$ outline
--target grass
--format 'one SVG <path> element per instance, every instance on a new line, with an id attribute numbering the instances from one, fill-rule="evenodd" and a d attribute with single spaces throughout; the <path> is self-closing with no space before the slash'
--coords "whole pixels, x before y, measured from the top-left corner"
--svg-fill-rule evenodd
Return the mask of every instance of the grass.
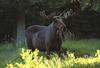
<path id="1" fill-rule="evenodd" d="M 96 39 L 86 39 L 82 40 L 67 40 L 63 43 L 62 47 L 65 49 L 66 49 L 71 52 L 74 52 L 74 54 L 80 57 L 81 56 L 85 54 L 87 54 L 91 56 L 93 56 L 95 54 L 96 50 L 100 50 L 100 40 Z M 21 52 L 21 48 L 26 48 L 26 45 L 23 43 L 16 44 L 12 43 L 9 43 L 5 44 L 0 44 L 0 68 L 5 68 L 6 64 L 11 63 L 19 62 L 21 61 L 20 57 L 21 58 L 19 54 Z M 98 64 L 94 67 L 97 68 L 98 68 L 99 65 L 100 67 L 100 64 Z"/>
<path id="2" fill-rule="evenodd" d="M 77 55 L 81 56 L 85 54 L 92 55 L 94 55 L 96 51 L 96 50 L 100 50 L 100 40 L 96 39 L 86 39 L 82 40 L 68 40 L 63 43 L 62 47 L 70 51 L 75 53 Z"/>
<path id="3" fill-rule="evenodd" d="M 25 48 L 24 44 L 19 43 L 19 44 L 8 43 L 4 44 L 1 43 L 0 46 L 0 68 L 5 68 L 6 64 L 9 63 L 20 61 L 18 60 L 19 58 L 20 48 L 24 47 Z"/>

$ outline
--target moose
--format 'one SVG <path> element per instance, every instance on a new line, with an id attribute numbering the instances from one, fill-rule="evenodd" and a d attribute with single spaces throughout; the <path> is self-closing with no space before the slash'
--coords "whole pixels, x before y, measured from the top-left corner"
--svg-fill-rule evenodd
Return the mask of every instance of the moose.
<path id="1" fill-rule="evenodd" d="M 36 48 L 37 49 L 41 51 L 46 51 L 47 58 L 49 58 L 50 51 L 55 51 L 59 54 L 57 55 L 60 55 L 60 53 L 62 42 L 62 38 L 63 32 L 66 28 L 66 26 L 63 21 L 63 19 L 71 15 L 71 13 L 67 12 L 69 13 L 65 14 L 62 16 L 63 13 L 59 14 L 61 15 L 55 16 L 52 15 L 48 17 L 45 13 L 46 12 L 42 12 L 42 14 L 41 15 L 46 17 L 47 18 L 53 17 L 51 18 L 53 19 L 52 23 L 47 26 L 34 25 L 30 26 L 26 29 L 26 37 L 28 49 L 31 49 L 33 52 Z M 68 16 L 65 16 L 66 15 Z"/>

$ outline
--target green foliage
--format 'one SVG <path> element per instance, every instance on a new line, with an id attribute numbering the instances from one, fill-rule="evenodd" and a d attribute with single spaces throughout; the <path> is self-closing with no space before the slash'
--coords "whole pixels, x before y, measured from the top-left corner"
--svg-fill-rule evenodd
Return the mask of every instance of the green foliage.
<path id="1" fill-rule="evenodd" d="M 22 14 L 29 13 L 30 14 L 34 14 L 39 11 L 42 10 L 46 10 L 50 12 L 51 11 L 60 11 L 65 10 L 69 8 L 70 8 L 70 2 L 74 0 L 0 0 L 0 9 L 1 11 L 0 12 L 1 16 L 0 17 L 3 17 L 4 16 L 3 13 L 6 13 L 7 15 L 12 17 L 13 18 L 14 18 L 19 15 Z M 99 10 L 100 6 L 99 8 L 100 2 L 99 0 L 93 0 L 93 9 L 98 10 Z M 86 4 L 90 4 L 90 0 L 79 0 L 82 8 L 84 8 L 84 7 L 88 5 Z"/>
<path id="2" fill-rule="evenodd" d="M 67 68 L 65 67 L 72 68 L 92 68 L 90 67 L 94 68 L 96 65 L 100 64 L 100 49 L 99 51 L 98 49 L 96 54 L 99 54 L 95 56 L 96 57 L 84 58 L 79 57 L 81 58 L 75 58 L 73 53 L 68 53 L 68 56 L 65 56 L 64 59 L 59 58 L 57 55 L 52 56 L 50 60 L 47 59 L 42 57 L 43 56 L 39 56 L 39 51 L 37 49 L 33 52 L 32 52 L 29 50 L 22 49 L 22 51 L 20 55 L 21 55 L 22 61 L 18 63 L 17 62 L 14 64 L 7 64 L 7 67 L 5 68 Z"/>
<path id="3" fill-rule="evenodd" d="M 70 56 L 69 60 L 71 58 L 75 59 L 73 58 L 76 57 L 77 57 L 77 59 L 81 57 L 81 56 L 83 57 L 85 55 L 90 55 L 88 56 L 92 59 L 91 57 L 96 58 L 92 56 L 96 56 L 96 57 L 98 56 L 100 52 L 99 53 L 100 49 L 100 40 L 96 39 L 91 39 L 77 40 L 68 40 L 68 38 L 65 42 L 64 41 L 62 46 L 65 50 L 66 48 L 68 52 L 67 51 L 68 56 Z M 20 52 L 22 55 L 22 50 L 20 49 L 25 48 L 25 51 L 23 49 L 23 53 L 26 52 L 27 51 L 26 48 L 26 43 L 19 42 L 21 43 L 11 43 L 1 44 L 0 42 L 0 68 L 6 68 L 4 67 L 8 64 L 14 64 L 19 63 L 20 65 L 20 63 L 24 64 L 25 62 L 21 57 L 19 54 Z M 62 64 L 61 62 L 63 62 L 63 60 L 61 59 L 56 55 L 52 55 L 51 59 L 55 60 L 54 59 L 56 60 L 54 61 L 50 60 L 52 61 L 50 61 L 52 66 L 53 66 L 57 63 L 53 63 L 57 61 L 59 63 L 60 61 L 60 64 Z M 95 64 L 95 65 L 90 67 L 89 65 L 79 65 L 82 66 L 85 68 L 96 68 L 100 67 L 100 62 L 99 64 Z M 44 61 L 44 60 L 46 61 L 47 59 L 41 56 L 40 56 L 39 56 L 40 54 L 38 56 L 37 60 L 38 59 L 40 58 L 38 57 L 41 57 L 42 60 Z M 68 60 L 64 63 L 67 63 L 71 65 L 73 62 L 72 60 L 68 61 Z M 77 64 L 76 66 L 72 67 L 73 68 L 79 68 Z M 65 56 L 66 58 L 64 59 L 69 59 L 67 58 L 69 57 Z M 88 61 L 85 59 L 84 57 L 85 61 Z M 42 64 L 45 62 L 41 62 Z M 56 59 L 59 58 L 60 60 Z M 98 50 L 98 52 L 95 51 Z M 68 68 L 70 68 L 69 66 Z M 56 56 L 58 57 L 55 57 Z M 75 60 L 76 62 L 76 59 Z"/>
<path id="4" fill-rule="evenodd" d="M 86 8 L 90 9 L 91 11 L 91 9 L 94 10 L 99 11 L 100 13 L 100 0 L 80 0 L 83 11 L 85 7 Z M 89 8 L 89 7 L 90 7 L 91 8 Z"/>

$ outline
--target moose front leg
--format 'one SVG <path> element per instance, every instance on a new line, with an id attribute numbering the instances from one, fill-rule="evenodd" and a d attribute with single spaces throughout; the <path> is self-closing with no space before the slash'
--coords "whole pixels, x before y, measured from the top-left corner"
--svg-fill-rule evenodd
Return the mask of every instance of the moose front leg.
<path id="1" fill-rule="evenodd" d="M 59 57 L 61 56 L 61 46 L 58 46 L 56 49 L 56 51 Z"/>
<path id="2" fill-rule="evenodd" d="M 58 38 L 58 42 L 56 42 L 56 51 L 59 57 L 61 57 L 61 47 L 62 43 L 61 39 Z"/>
<path id="3" fill-rule="evenodd" d="M 32 38 L 33 37 L 30 36 L 26 37 L 26 38 L 28 50 L 29 49 L 33 51 L 35 50 L 34 45 L 32 43 Z"/>

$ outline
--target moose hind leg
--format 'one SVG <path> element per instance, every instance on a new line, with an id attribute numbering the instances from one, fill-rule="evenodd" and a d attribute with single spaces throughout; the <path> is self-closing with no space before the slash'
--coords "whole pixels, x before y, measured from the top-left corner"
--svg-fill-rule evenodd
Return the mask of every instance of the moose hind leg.
<path id="1" fill-rule="evenodd" d="M 32 43 L 32 40 L 27 40 L 27 45 L 28 49 L 32 50 L 33 52 L 35 49 Z"/>
<path id="2" fill-rule="evenodd" d="M 46 47 L 46 58 L 49 59 L 50 59 L 50 48 L 48 47 Z"/>

